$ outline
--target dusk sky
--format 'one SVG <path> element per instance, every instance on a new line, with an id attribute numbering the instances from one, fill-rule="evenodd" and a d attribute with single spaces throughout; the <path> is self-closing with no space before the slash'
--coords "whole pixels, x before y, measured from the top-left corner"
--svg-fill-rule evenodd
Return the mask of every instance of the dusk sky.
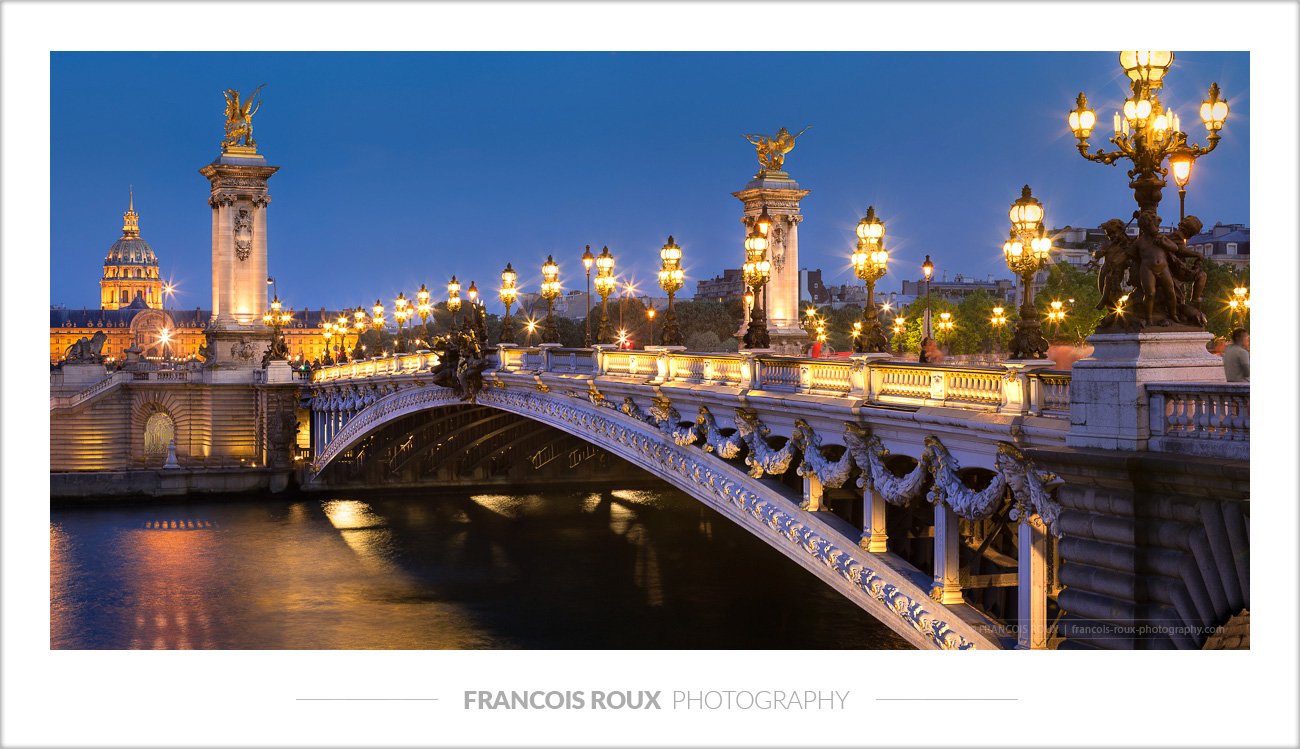
<path id="1" fill-rule="evenodd" d="M 281 171 L 270 179 L 269 262 L 285 304 L 309 308 L 355 306 L 414 292 L 423 281 L 439 299 L 451 274 L 493 290 L 507 260 L 519 271 L 522 291 L 536 292 L 542 261 L 554 253 L 566 289 L 583 289 L 582 247 L 609 245 L 620 271 L 657 295 L 658 249 L 671 233 L 683 248 L 689 297 L 697 281 L 742 263 L 741 203 L 732 197 L 758 170 L 754 149 L 741 135 L 812 126 L 787 157 L 786 168 L 804 189 L 800 266 L 823 269 L 827 285 L 855 282 L 848 264 L 855 225 L 870 203 L 885 220 L 893 261 L 881 288 L 894 291 L 931 254 L 937 274 L 1009 277 L 999 251 L 1008 229 L 1007 208 L 1027 182 L 1045 205 L 1048 226 L 1094 226 L 1111 217 L 1129 218 L 1134 206 L 1123 164 L 1104 166 L 1081 159 L 1065 119 L 1081 89 L 1099 113 L 1092 147 L 1108 146 L 1111 118 L 1128 90 L 1115 53 L 55 53 L 52 57 L 52 303 L 96 308 L 104 252 L 118 238 L 131 184 L 143 236 L 159 255 L 162 274 L 179 284 L 174 307 L 211 307 L 209 185 L 197 170 L 219 155 L 226 87 L 248 91 L 266 82 L 263 107 L 252 121 L 260 152 Z M 1163 93 L 1195 143 L 1206 139 L 1196 110 L 1209 84 L 1217 80 L 1232 110 L 1217 151 L 1197 163 L 1186 206 L 1207 224 L 1249 221 L 1249 54 L 1179 52 Z M 1167 224 L 1177 219 L 1177 192 L 1171 181 L 1161 208 Z"/>

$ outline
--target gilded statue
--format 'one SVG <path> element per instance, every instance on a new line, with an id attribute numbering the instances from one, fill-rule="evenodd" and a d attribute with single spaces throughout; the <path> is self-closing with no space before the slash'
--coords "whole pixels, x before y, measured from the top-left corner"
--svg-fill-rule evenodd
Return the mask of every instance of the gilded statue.
<path id="1" fill-rule="evenodd" d="M 225 89 L 226 111 L 225 136 L 221 144 L 224 152 L 232 148 L 256 150 L 256 143 L 253 137 L 251 119 L 260 108 L 261 98 L 257 95 L 267 84 L 261 84 L 242 103 L 240 93 L 234 89 Z"/>
<path id="2" fill-rule="evenodd" d="M 781 171 L 786 154 L 793 150 L 796 139 L 809 129 L 811 125 L 793 135 L 783 126 L 778 130 L 775 136 L 768 136 L 760 134 L 745 134 L 745 138 L 756 147 L 757 155 L 761 167 L 760 174 L 770 171 Z"/>

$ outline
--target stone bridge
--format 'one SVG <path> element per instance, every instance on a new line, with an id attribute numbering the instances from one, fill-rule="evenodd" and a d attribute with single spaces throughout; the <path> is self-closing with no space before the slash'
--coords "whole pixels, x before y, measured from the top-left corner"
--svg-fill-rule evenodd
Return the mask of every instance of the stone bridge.
<path id="1" fill-rule="evenodd" d="M 522 423 L 538 423 L 593 444 L 688 493 L 783 553 L 919 648 L 1200 647 L 1214 630 L 1248 607 L 1248 479 L 1241 446 L 1248 445 L 1248 391 L 1219 383 L 1152 386 L 1147 446 L 1152 464 L 1199 455 L 1187 481 L 1154 488 L 1133 483 L 1133 454 L 1071 448 L 1071 374 L 1020 361 L 989 368 L 900 363 L 871 353 L 843 359 L 805 359 L 761 355 L 502 346 L 472 407 L 455 391 L 430 384 L 436 354 L 420 353 L 347 363 L 316 370 L 308 387 L 313 460 L 304 478 L 308 487 L 325 482 L 334 464 L 378 459 L 376 436 L 390 430 L 389 458 L 418 449 L 443 450 L 449 439 L 415 440 L 421 427 L 437 423 L 484 424 L 472 445 L 503 451 L 519 444 Z M 1159 621 L 1193 634 L 1134 635 L 1138 622 Z M 1121 456 L 1130 463 L 1118 483 L 1106 471 Z M 1164 577 L 1153 587 L 1139 577 L 1150 573 Z M 436 417 L 454 408 L 460 423 Z M 1198 482 L 1197 474 L 1209 470 L 1215 478 Z"/>

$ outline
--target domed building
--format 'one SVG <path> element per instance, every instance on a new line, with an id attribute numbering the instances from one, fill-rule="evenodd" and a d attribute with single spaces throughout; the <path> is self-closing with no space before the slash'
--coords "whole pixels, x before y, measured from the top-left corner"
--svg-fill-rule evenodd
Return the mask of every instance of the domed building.
<path id="1" fill-rule="evenodd" d="M 104 262 L 103 276 L 101 280 L 101 310 L 115 310 L 130 306 L 139 298 L 147 308 L 159 308 L 163 306 L 162 287 L 157 258 L 151 246 L 140 237 L 138 214 L 133 209 L 133 192 L 129 199 L 128 211 L 124 213 L 122 236 L 109 249 Z"/>
<path id="2" fill-rule="evenodd" d="M 73 309 L 60 305 L 51 306 L 50 333 L 50 364 L 56 364 L 64 359 L 69 348 L 82 338 L 92 338 L 101 331 L 105 338 L 101 353 L 110 364 L 126 360 L 128 351 L 137 351 L 144 360 L 194 361 L 199 359 L 199 347 L 205 343 L 205 334 L 212 317 L 210 310 L 168 308 L 157 256 L 152 248 L 140 235 L 138 213 L 134 211 L 133 193 L 123 217 L 122 236 L 110 246 L 104 261 L 99 310 Z M 352 311 L 297 311 L 282 331 L 292 359 L 309 361 L 323 356 L 328 345 L 323 335 L 323 322 L 350 315 Z M 333 338 L 333 348 L 341 342 L 355 344 L 355 335 Z"/>

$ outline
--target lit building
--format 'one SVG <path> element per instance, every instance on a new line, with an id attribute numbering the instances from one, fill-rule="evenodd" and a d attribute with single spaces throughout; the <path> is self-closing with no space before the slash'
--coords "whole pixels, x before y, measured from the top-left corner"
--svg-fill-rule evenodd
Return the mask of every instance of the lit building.
<path id="1" fill-rule="evenodd" d="M 1250 228 L 1243 224 L 1224 224 L 1216 222 L 1213 227 L 1188 239 L 1188 247 L 1217 262 L 1230 264 L 1237 268 L 1248 268 L 1250 259 Z"/>
<path id="2" fill-rule="evenodd" d="M 61 305 L 52 306 L 50 320 L 50 363 L 55 364 L 64 358 L 69 347 L 82 338 L 92 338 L 100 331 L 106 336 L 101 352 L 107 362 L 124 361 L 130 348 L 147 360 L 197 361 L 212 317 L 211 311 L 200 309 L 167 309 L 156 253 L 140 236 L 138 213 L 133 210 L 133 195 L 124 217 L 122 236 L 107 250 L 101 282 L 101 305 L 99 309 L 71 309 Z M 292 358 L 309 361 L 323 356 L 327 345 L 323 335 L 322 321 L 337 319 L 339 315 L 351 315 L 350 311 L 322 311 L 298 311 L 289 325 L 282 330 Z M 357 338 L 350 333 L 346 338 L 349 354 Z M 340 342 L 336 335 L 329 346 L 336 349 Z"/>
<path id="3" fill-rule="evenodd" d="M 139 298 L 147 308 L 163 307 L 162 286 L 157 259 L 153 250 L 140 236 L 138 215 L 133 209 L 133 192 L 130 196 L 128 209 L 124 214 L 122 236 L 110 248 L 105 258 L 101 286 L 101 310 L 116 310 L 130 306 Z"/>
<path id="4" fill-rule="evenodd" d="M 955 304 L 960 302 L 968 296 L 979 291 L 983 291 L 996 299 L 1009 303 L 1015 303 L 1015 282 L 1011 279 L 995 279 L 990 275 L 984 281 L 958 273 L 951 282 L 945 276 L 940 279 L 932 279 L 927 286 L 929 294 Z M 911 281 L 903 280 L 901 295 L 914 297 L 921 300 L 925 295 L 927 290 L 925 281 Z"/>
<path id="5" fill-rule="evenodd" d="M 697 287 L 694 297 L 695 301 L 714 301 L 723 302 L 740 301 L 744 296 L 746 291 L 742 271 L 738 269 L 725 269 L 722 275 L 710 279 L 697 281 Z"/>

